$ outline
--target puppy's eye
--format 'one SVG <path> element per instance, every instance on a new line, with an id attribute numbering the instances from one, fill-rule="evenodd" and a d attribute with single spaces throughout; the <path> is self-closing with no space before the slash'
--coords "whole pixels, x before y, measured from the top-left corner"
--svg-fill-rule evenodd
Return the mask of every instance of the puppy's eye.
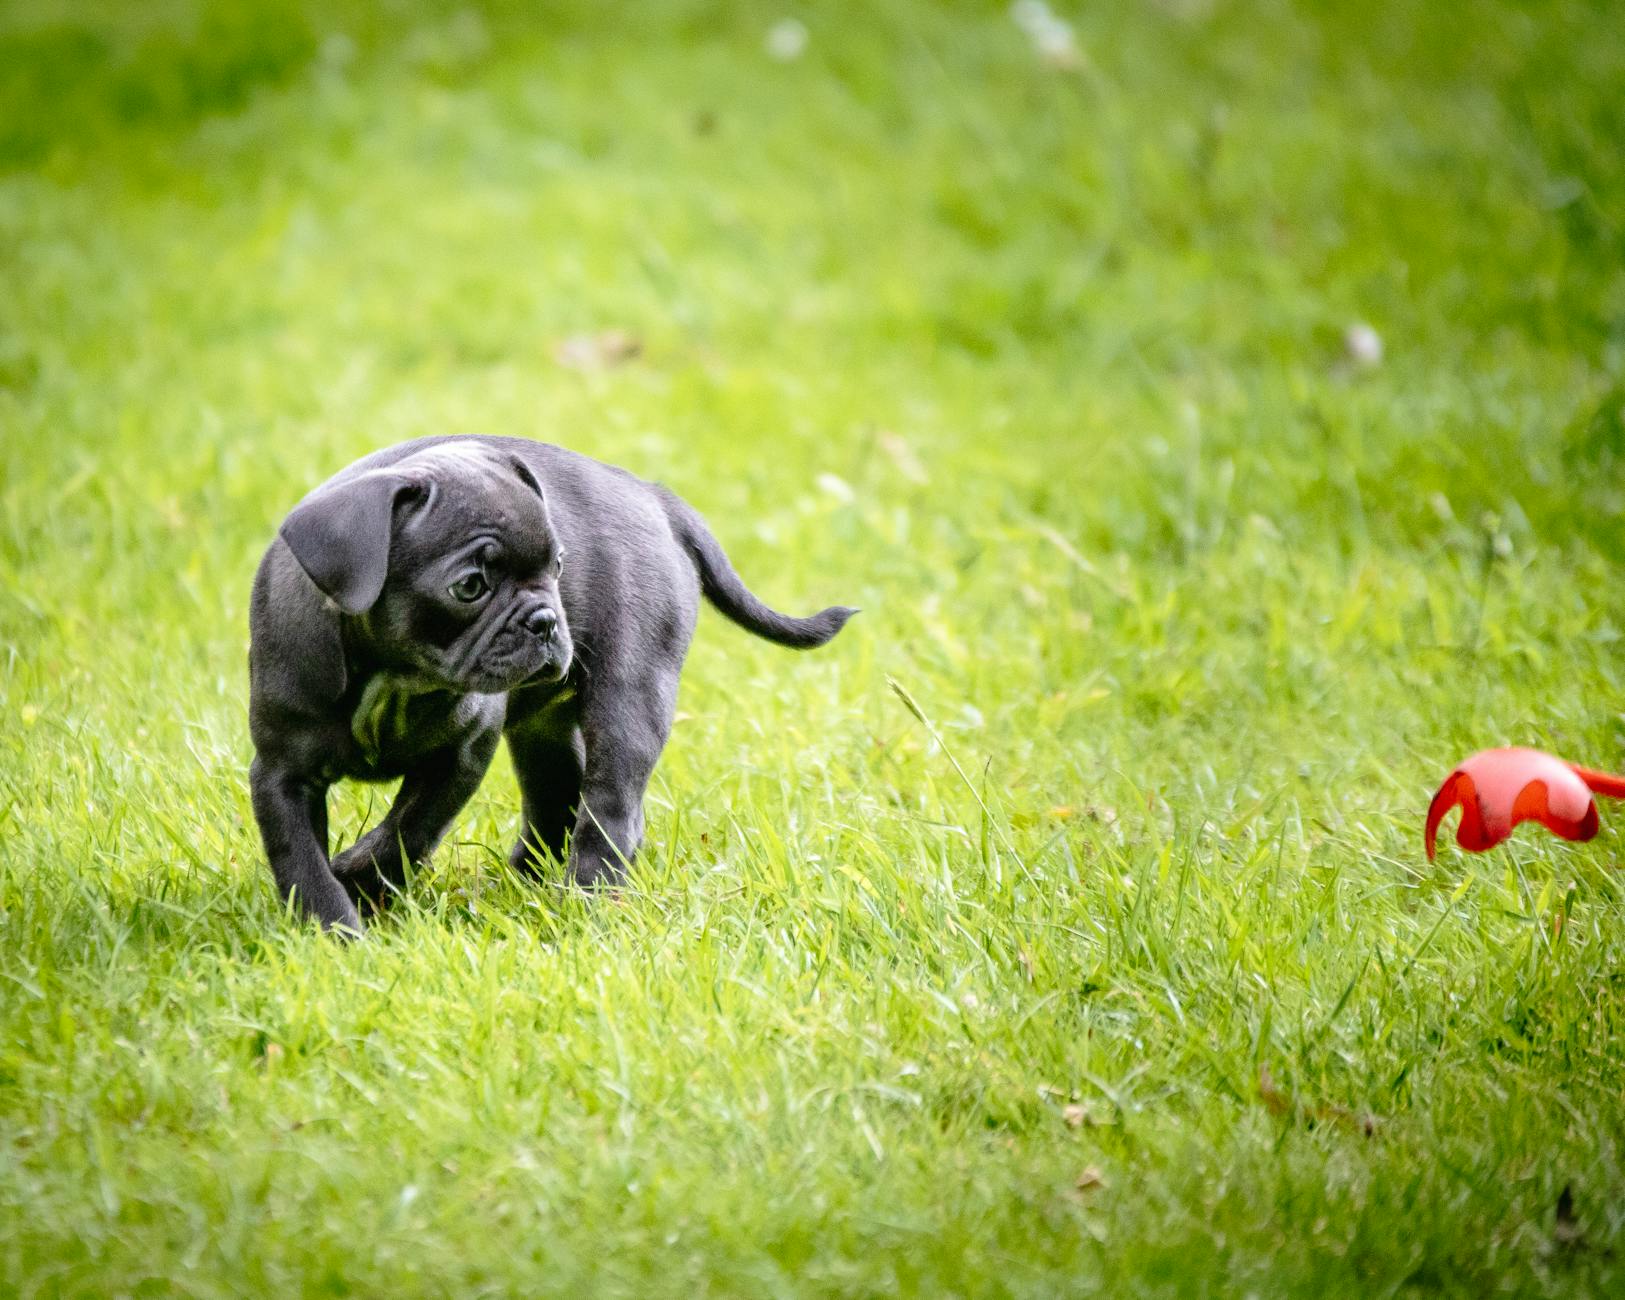
<path id="1" fill-rule="evenodd" d="M 565 554 L 564 549 L 556 550 L 553 560 L 552 568 L 555 576 L 562 574 L 564 564 Z"/>
<path id="2" fill-rule="evenodd" d="M 476 571 L 466 575 L 448 588 L 448 592 L 455 600 L 466 604 L 475 602 L 485 595 L 490 588 L 483 574 Z"/>

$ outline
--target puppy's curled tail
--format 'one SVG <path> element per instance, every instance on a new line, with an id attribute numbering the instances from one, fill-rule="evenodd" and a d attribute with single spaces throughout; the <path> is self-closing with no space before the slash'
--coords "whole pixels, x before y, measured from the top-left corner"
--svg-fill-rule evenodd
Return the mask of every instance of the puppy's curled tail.
<path id="1" fill-rule="evenodd" d="M 765 639 L 787 647 L 807 650 L 829 642 L 858 610 L 835 605 L 807 618 L 790 617 L 773 609 L 760 600 L 746 586 L 700 515 L 676 494 L 660 485 L 654 485 L 676 536 L 695 564 L 704 595 L 719 611 L 736 624 Z"/>

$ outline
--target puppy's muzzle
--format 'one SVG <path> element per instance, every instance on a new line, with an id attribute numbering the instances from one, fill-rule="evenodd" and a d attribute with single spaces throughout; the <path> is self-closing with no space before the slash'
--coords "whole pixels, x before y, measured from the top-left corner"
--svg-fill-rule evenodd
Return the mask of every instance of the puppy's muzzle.
<path id="1" fill-rule="evenodd" d="M 538 606 L 525 615 L 522 621 L 525 630 L 543 644 L 550 644 L 555 640 L 558 626 L 558 616 L 552 609 L 545 606 Z"/>

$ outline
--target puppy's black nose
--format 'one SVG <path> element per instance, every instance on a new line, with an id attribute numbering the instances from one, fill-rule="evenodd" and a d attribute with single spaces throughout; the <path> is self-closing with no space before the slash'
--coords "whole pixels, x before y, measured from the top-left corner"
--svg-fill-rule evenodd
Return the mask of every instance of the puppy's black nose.
<path id="1" fill-rule="evenodd" d="M 555 635 L 558 621 L 556 613 L 546 606 L 539 606 L 524 617 L 524 625 L 528 632 L 545 642 L 551 641 Z"/>

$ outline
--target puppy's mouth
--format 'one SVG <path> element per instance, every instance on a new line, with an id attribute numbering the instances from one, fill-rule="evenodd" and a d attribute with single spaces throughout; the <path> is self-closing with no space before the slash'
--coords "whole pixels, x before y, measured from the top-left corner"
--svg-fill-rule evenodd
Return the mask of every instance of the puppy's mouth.
<path id="1" fill-rule="evenodd" d="M 544 664 L 541 668 L 527 675 L 515 684 L 548 684 L 562 681 L 567 674 L 571 663 L 571 659 L 567 656 L 561 660 Z"/>
<path id="2" fill-rule="evenodd" d="M 548 661 L 538 668 L 527 664 L 502 664 L 482 663 L 463 676 L 458 685 L 465 691 L 484 694 L 498 694 L 514 690 L 523 685 L 540 685 L 557 683 L 565 679 L 571 661 L 567 658 L 560 661 Z"/>
<path id="3" fill-rule="evenodd" d="M 492 620 L 462 647 L 449 656 L 447 676 L 461 689 L 479 693 L 502 693 L 526 683 L 551 683 L 563 680 L 573 660 L 571 643 L 561 617 L 553 615 L 551 626 L 540 635 L 533 624 L 538 607 L 532 605 L 511 609 L 505 616 Z"/>

